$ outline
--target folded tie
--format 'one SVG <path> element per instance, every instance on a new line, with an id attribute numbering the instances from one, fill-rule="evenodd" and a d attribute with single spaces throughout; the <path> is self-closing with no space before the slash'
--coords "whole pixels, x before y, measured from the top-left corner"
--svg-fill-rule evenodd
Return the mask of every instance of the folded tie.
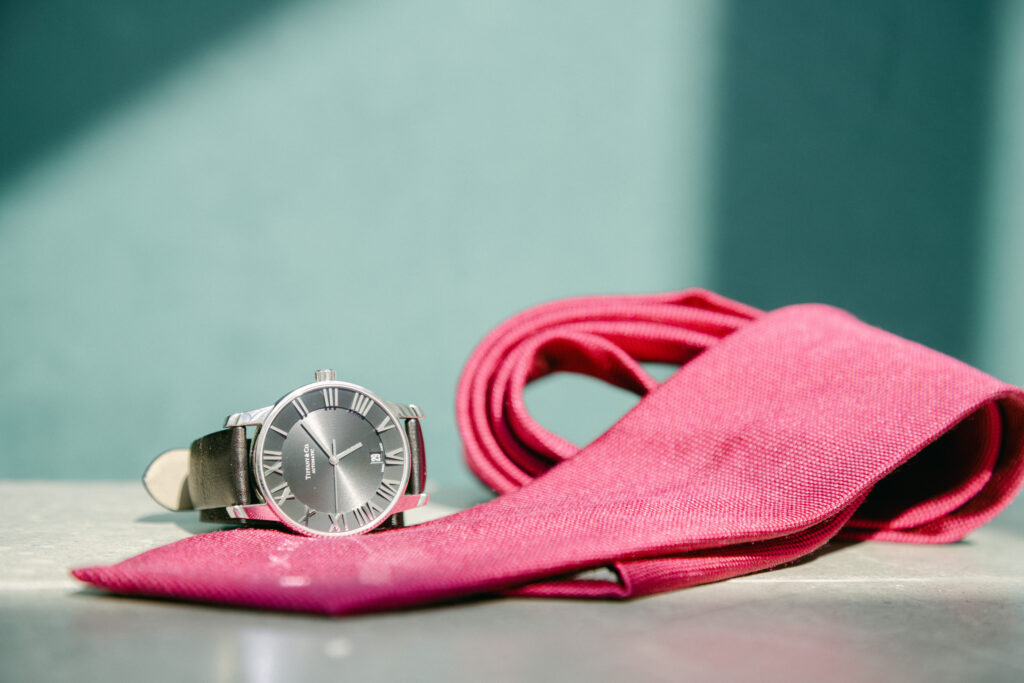
<path id="1" fill-rule="evenodd" d="M 820 305 L 791 306 L 767 314 L 707 292 L 692 290 L 669 295 L 580 298 L 544 305 L 515 316 L 492 332 L 472 355 L 459 386 L 457 411 L 468 462 L 482 480 L 502 495 L 488 503 L 418 526 L 338 539 L 301 537 L 271 529 L 239 529 L 198 535 L 108 566 L 74 570 L 75 577 L 116 592 L 255 607 L 337 614 L 395 608 L 484 594 L 623 598 L 670 590 L 750 573 L 797 559 L 834 537 L 928 543 L 956 541 L 997 514 L 1024 484 L 1024 393 L 954 359 L 865 324 L 840 310 Z M 591 444 L 581 450 L 531 420 L 521 394 L 527 383 L 558 370 L 588 374 L 642 395 L 639 404 Z M 660 386 L 640 365 L 649 361 L 679 363 L 682 367 Z M 579 572 L 604 567 L 612 569 L 603 580 Z"/>

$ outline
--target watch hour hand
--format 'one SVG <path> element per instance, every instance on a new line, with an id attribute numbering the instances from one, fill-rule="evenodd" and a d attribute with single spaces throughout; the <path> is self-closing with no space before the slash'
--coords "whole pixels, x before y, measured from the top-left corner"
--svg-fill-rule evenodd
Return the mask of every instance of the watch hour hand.
<path id="1" fill-rule="evenodd" d="M 359 442 L 332 457 L 331 460 L 332 464 L 336 464 L 340 460 L 350 454 L 354 452 L 363 446 L 363 442 Z"/>

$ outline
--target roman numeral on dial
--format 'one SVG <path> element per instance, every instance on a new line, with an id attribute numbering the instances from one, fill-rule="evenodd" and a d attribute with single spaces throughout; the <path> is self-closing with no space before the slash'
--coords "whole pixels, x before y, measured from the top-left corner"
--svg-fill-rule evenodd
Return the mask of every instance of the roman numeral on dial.
<path id="1" fill-rule="evenodd" d="M 337 533 L 342 531 L 342 526 L 345 532 L 346 531 L 350 530 L 344 518 L 344 514 L 340 513 L 336 515 L 327 514 L 330 521 L 330 526 L 329 531 Z M 338 524 L 340 520 L 341 525 Z"/>
<path id="2" fill-rule="evenodd" d="M 369 411 L 373 404 L 373 400 L 363 394 L 355 393 L 354 392 L 351 407 L 351 409 L 356 412 L 365 417 Z"/>
<path id="3" fill-rule="evenodd" d="M 369 513 L 368 506 L 364 505 L 364 506 L 357 508 L 353 511 L 357 524 L 357 525 L 361 527 L 369 523 L 372 518 Z"/>
<path id="4" fill-rule="evenodd" d="M 275 473 L 281 474 L 283 477 L 283 467 L 281 451 L 264 450 L 262 457 L 265 476 Z"/>
<path id="5" fill-rule="evenodd" d="M 389 501 L 394 499 L 397 495 L 399 491 L 400 481 L 392 479 L 383 479 L 377 490 L 377 494 Z"/>
<path id="6" fill-rule="evenodd" d="M 329 409 L 335 409 L 339 407 L 339 389 L 336 387 L 327 387 L 321 390 L 324 397 L 325 407 Z"/>
<path id="7" fill-rule="evenodd" d="M 308 409 L 300 397 L 296 397 L 292 402 L 292 404 L 298 412 L 301 418 L 305 418 L 309 413 Z"/>
<path id="8" fill-rule="evenodd" d="M 382 512 L 382 509 L 371 501 L 355 509 L 353 513 L 357 522 L 360 527 L 364 526 L 370 523 L 376 516 Z"/>
<path id="9" fill-rule="evenodd" d="M 395 424 L 391 420 L 389 416 L 385 415 L 384 419 L 381 422 L 376 428 L 376 432 L 381 433 L 385 432 L 391 429 L 395 428 Z"/>
<path id="10" fill-rule="evenodd" d="M 271 490 L 271 494 L 274 499 L 279 505 L 282 504 L 287 500 L 293 499 L 294 497 L 287 483 L 283 483 Z"/>
<path id="11" fill-rule="evenodd" d="M 399 466 L 403 465 L 405 461 L 403 455 L 403 448 L 400 447 L 385 453 L 385 465 L 388 466 L 398 465 Z"/>

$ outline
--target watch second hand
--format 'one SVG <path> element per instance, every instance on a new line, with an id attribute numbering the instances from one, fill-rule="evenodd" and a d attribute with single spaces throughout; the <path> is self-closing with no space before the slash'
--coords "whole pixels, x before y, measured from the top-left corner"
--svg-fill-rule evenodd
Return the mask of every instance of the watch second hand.
<path id="1" fill-rule="evenodd" d="M 336 514 L 340 513 L 339 489 L 338 482 L 338 470 L 335 459 L 332 455 L 330 459 L 333 467 L 332 477 L 334 481 L 335 501 L 335 506 Z M 336 447 L 336 442 L 332 438 L 332 454 Z"/>

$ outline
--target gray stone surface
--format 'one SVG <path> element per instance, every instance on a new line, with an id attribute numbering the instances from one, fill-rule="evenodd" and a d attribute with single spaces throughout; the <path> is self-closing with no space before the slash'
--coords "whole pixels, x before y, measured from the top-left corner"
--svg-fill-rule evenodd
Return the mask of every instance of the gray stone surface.
<path id="1" fill-rule="evenodd" d="M 388 614 L 335 618 L 272 613 L 111 596 L 85 589 L 67 575 L 70 567 L 112 562 L 203 529 L 189 514 L 161 513 L 135 483 L 0 482 L 6 519 L 0 545 L 0 681 L 193 681 L 350 680 L 526 681 L 811 680 L 856 681 L 1024 680 L 1024 543 L 1017 507 L 960 543 L 944 546 L 916 546 L 876 543 L 833 545 L 809 560 L 778 570 L 625 603 L 524 599 L 482 600 Z M 442 514 L 475 498 L 474 492 L 448 493 L 427 514 Z"/>

